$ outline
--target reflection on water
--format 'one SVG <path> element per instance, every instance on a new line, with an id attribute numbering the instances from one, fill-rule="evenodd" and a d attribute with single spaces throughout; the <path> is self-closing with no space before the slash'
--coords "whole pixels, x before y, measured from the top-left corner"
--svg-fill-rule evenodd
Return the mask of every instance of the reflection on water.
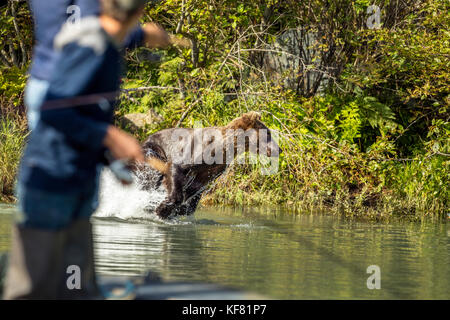
<path id="1" fill-rule="evenodd" d="M 0 202 L 0 253 L 8 251 L 9 246 L 10 242 L 10 234 L 11 228 L 10 228 L 12 221 L 12 215 L 15 209 L 15 207 L 11 205 L 1 204 Z"/>
<path id="2" fill-rule="evenodd" d="M 198 211 L 193 219 L 170 225 L 159 222 L 133 223 L 94 219 L 98 269 L 103 274 L 141 274 L 150 269 L 161 274 L 164 279 L 195 280 L 219 283 L 247 289 L 276 298 L 296 299 L 373 298 L 413 299 L 422 298 L 449 298 L 449 255 L 448 226 L 443 223 L 402 223 L 384 224 L 356 222 L 328 216 L 294 216 L 277 212 L 266 212 L 234 210 L 209 210 Z M 368 290 L 366 283 L 369 276 L 365 271 L 369 265 L 378 265 L 381 270 L 381 290 Z"/>
<path id="3" fill-rule="evenodd" d="M 158 273 L 166 280 L 190 280 L 211 282 L 234 286 L 275 298 L 290 299 L 449 299 L 449 228 L 447 223 L 393 223 L 387 224 L 359 222 L 329 216 L 309 215 L 294 216 L 278 210 L 253 210 L 207 209 L 196 212 L 195 217 L 168 224 L 158 221 L 122 221 L 110 218 L 93 218 L 97 268 L 100 274 L 127 275 L 144 274 L 148 269 Z M 368 290 L 366 283 L 368 276 L 366 270 L 369 265 L 378 265 L 381 270 L 381 290 Z M 0 215 L 0 250 L 5 247 L 5 215 Z"/>

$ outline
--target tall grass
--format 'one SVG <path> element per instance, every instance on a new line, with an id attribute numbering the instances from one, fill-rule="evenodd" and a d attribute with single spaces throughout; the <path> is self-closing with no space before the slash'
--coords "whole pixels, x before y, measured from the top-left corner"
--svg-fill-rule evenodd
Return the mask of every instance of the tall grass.
<path id="1" fill-rule="evenodd" d="M 24 122 L 17 117 L 7 115 L 0 118 L 0 201 L 12 201 L 14 198 L 14 188 L 18 166 L 27 135 L 27 131 Z"/>

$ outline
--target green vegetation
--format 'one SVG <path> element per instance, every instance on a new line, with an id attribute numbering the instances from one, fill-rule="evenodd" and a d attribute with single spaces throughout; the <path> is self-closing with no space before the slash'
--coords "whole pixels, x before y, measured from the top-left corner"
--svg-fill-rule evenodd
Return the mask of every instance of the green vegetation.
<path id="1" fill-rule="evenodd" d="M 447 0 L 389 1 L 312 0 L 305 4 L 296 0 L 166 0 L 149 6 L 143 21 L 156 21 L 175 34 L 189 38 L 193 45 L 192 49 L 173 48 L 156 52 L 163 58 L 158 63 L 146 60 L 147 48 L 127 53 L 128 74 L 124 80 L 125 91 L 116 118 L 129 113 L 155 111 L 161 118 L 134 132 L 142 139 L 149 134 L 163 128 L 177 126 L 191 126 L 199 120 L 204 126 L 223 125 L 248 110 L 261 110 L 265 124 L 280 133 L 280 143 L 283 150 L 278 174 L 263 176 L 256 165 L 232 165 L 228 174 L 221 177 L 202 204 L 259 205 L 284 205 L 303 211 L 323 210 L 332 213 L 381 219 L 397 216 L 415 219 L 425 216 L 446 217 L 449 205 L 449 136 L 450 4 Z M 13 173 L 24 138 L 21 101 L 24 78 L 22 71 L 28 60 L 31 35 L 29 17 L 24 6 L 19 4 L 17 18 L 2 23 L 1 36 L 9 35 L 13 42 L 1 41 L 3 67 L 0 76 L 1 115 L 0 168 L 3 197 L 10 196 Z M 285 47 L 276 46 L 281 35 L 290 33 L 296 36 L 303 50 L 286 53 Z M 381 28 L 368 28 L 374 11 L 366 11 L 370 5 L 379 5 Z M 278 59 L 288 60 L 288 68 L 278 68 L 269 62 Z M 1 20 L 8 16 L 4 7 Z M 13 52 L 17 56 L 14 60 L 7 52 Z M 21 29 L 19 37 L 14 25 Z"/>
<path id="2" fill-rule="evenodd" d="M 21 156 L 26 137 L 28 135 L 24 109 L 21 96 L 22 97 L 26 79 L 25 74 L 25 69 L 21 69 L 14 67 L 8 69 L 4 68 L 0 74 L 0 89 L 2 93 L 0 97 L 0 103 L 1 107 L 0 112 L 0 202 L 13 200 L 14 185 L 16 177 L 18 164 Z"/>

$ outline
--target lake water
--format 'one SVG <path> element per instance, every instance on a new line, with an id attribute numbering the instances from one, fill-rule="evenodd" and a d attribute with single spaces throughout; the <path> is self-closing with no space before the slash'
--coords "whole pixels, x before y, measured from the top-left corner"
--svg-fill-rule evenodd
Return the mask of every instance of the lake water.
<path id="1" fill-rule="evenodd" d="M 450 299 L 449 241 L 450 229 L 448 223 L 430 221 L 419 223 L 404 222 L 370 223 L 323 215 L 297 215 L 278 209 L 230 209 L 208 208 L 198 210 L 195 216 L 168 223 L 155 220 L 134 219 L 130 221 L 113 217 L 93 218 L 97 269 L 100 274 L 117 275 L 139 275 L 151 270 L 160 274 L 164 280 L 173 280 L 212 282 L 244 289 L 276 299 Z M 8 251 L 11 219 L 14 206 L 0 204 L 0 251 Z M 373 265 L 380 267 L 381 289 L 368 289 L 367 280 L 372 274 L 367 273 L 367 268 Z"/>

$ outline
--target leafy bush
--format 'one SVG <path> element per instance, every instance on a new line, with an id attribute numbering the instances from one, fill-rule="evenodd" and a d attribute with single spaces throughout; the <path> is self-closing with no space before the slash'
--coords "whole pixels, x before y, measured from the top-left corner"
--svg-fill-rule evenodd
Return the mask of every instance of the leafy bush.
<path id="1" fill-rule="evenodd" d="M 168 0 L 148 5 L 143 21 L 156 20 L 169 30 L 192 41 L 192 49 L 172 48 L 155 52 L 161 56 L 161 62 L 148 61 L 142 56 L 149 55 L 146 48 L 127 53 L 128 72 L 123 87 L 130 90 L 123 94 L 116 116 L 120 117 L 128 113 L 154 111 L 163 118 L 143 128 L 137 133 L 141 139 L 158 130 L 169 127 L 193 126 L 197 120 L 205 126 L 224 125 L 237 116 L 250 110 L 261 110 L 265 124 L 280 134 L 280 142 L 284 152 L 280 157 L 278 173 L 268 176 L 260 174 L 260 164 L 232 165 L 227 175 L 222 176 L 202 203 L 250 205 L 267 204 L 285 205 L 303 211 L 325 210 L 332 213 L 381 219 L 397 216 L 416 218 L 425 216 L 444 217 L 449 204 L 449 102 L 449 34 L 450 8 L 447 0 L 374 1 L 358 0 L 309 1 L 305 4 L 295 0 Z M 267 54 L 280 36 L 294 29 L 304 38 L 313 33 L 315 41 L 301 50 L 314 53 L 305 64 L 305 56 L 282 52 L 296 62 L 297 69 L 288 69 L 278 74 L 266 67 Z M 20 95 L 25 79 L 21 68 L 0 74 L 1 97 L 15 97 L 13 104 L 20 106 Z M 21 126 L 2 118 L 3 131 L 13 133 L 4 135 L 12 155 L 17 155 L 24 136 Z M 379 5 L 381 16 L 381 29 L 370 29 L 367 25 L 368 15 L 367 10 L 370 5 Z M 296 79 L 297 87 L 285 86 L 284 77 Z M 316 83 L 308 83 L 312 73 L 321 74 Z M 4 163 L 4 172 L 13 172 L 12 167 Z M 11 156 L 13 167 L 18 156 Z M 14 24 L 8 24 L 10 32 L 14 31 Z"/>

